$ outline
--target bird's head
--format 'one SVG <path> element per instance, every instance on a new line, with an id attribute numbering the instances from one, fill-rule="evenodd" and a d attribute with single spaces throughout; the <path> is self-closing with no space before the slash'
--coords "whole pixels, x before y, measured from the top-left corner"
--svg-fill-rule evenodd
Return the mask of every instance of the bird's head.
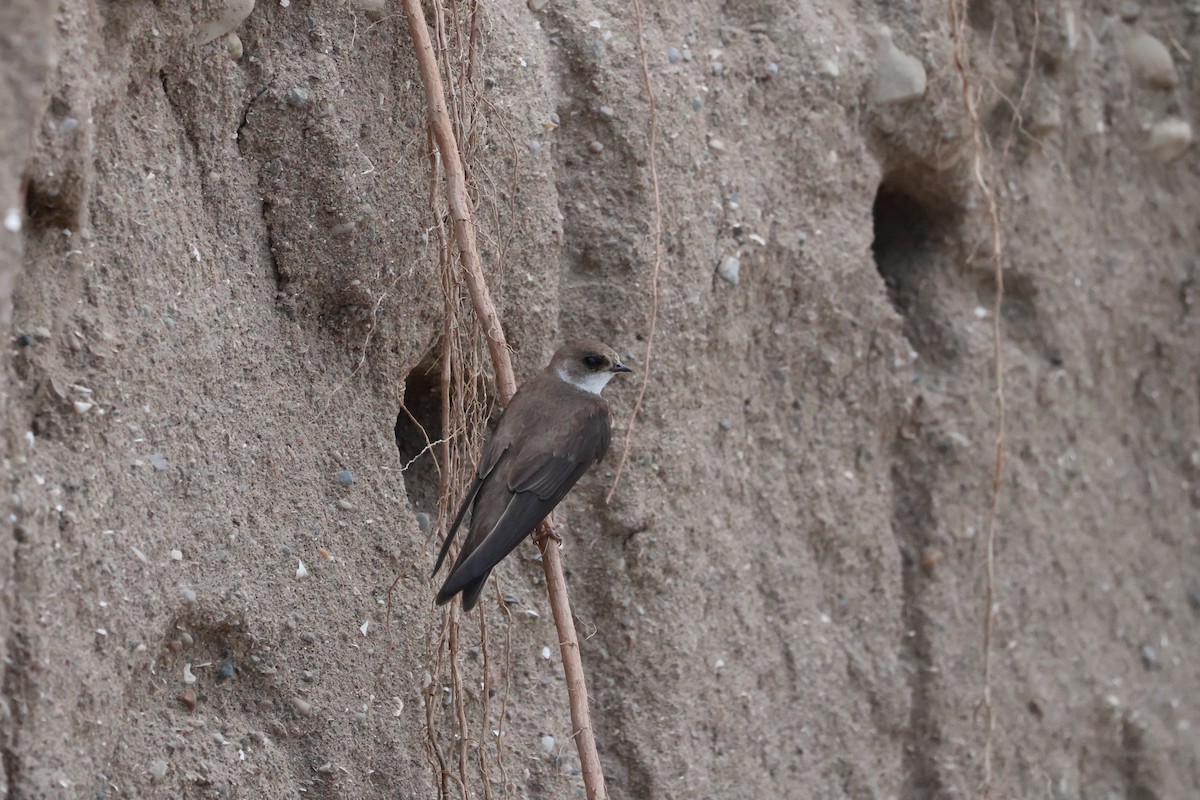
<path id="1" fill-rule="evenodd" d="M 563 345 L 555 354 L 550 363 L 550 368 L 559 378 L 582 390 L 598 395 L 613 376 L 619 373 L 633 372 L 630 368 L 624 365 L 616 351 L 601 342 L 590 340 L 576 340 Z"/>

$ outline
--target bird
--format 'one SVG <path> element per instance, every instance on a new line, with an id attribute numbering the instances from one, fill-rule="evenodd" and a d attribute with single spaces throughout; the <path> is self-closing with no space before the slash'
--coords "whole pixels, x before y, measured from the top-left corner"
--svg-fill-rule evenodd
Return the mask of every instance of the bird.
<path id="1" fill-rule="evenodd" d="M 465 542 L 435 599 L 442 606 L 461 593 L 465 613 L 475 608 L 491 570 L 543 521 L 589 468 L 603 458 L 609 447 L 611 435 L 611 412 L 601 393 L 614 375 L 632 372 L 614 349 L 596 340 L 571 340 L 559 348 L 543 371 L 524 383 L 510 401 L 484 445 L 475 474 L 443 544 L 432 574 L 436 576 L 445 560 L 451 544 L 469 510 L 471 518 Z"/>

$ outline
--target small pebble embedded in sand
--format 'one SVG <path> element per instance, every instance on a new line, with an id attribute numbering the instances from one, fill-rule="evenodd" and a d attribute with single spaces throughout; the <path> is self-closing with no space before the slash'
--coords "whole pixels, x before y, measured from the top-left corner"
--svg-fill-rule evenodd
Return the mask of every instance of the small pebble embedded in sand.
<path id="1" fill-rule="evenodd" d="M 1139 30 L 1132 33 L 1123 45 L 1123 54 L 1134 76 L 1152 87 L 1167 90 L 1175 88 L 1180 80 L 1170 52 L 1164 43 L 1145 31 Z"/>
<path id="2" fill-rule="evenodd" d="M 189 663 L 184 665 L 183 672 L 183 679 L 184 683 L 190 685 L 196 683 L 197 679 L 192 670 L 192 665 Z"/>
<path id="3" fill-rule="evenodd" d="M 740 278 L 740 260 L 734 256 L 729 256 L 721 262 L 717 271 L 719 276 L 727 282 L 733 285 L 738 285 Z"/>
<path id="4" fill-rule="evenodd" d="M 1170 117 L 1159 121 L 1152 126 L 1149 134 L 1148 149 L 1162 163 L 1170 162 L 1184 153 L 1193 142 L 1193 134 L 1191 126 L 1187 121 L 1174 117 Z"/>
<path id="5" fill-rule="evenodd" d="M 235 30 L 252 12 L 255 4 L 254 0 L 221 0 L 217 2 L 208 4 L 203 12 L 207 19 L 203 24 L 197 26 L 196 35 L 194 40 L 197 45 L 204 45 Z"/>
<path id="6" fill-rule="evenodd" d="M 10 232 L 15 233 L 20 232 L 22 225 L 22 217 L 18 208 L 11 208 L 5 213 L 4 228 Z"/>
<path id="7" fill-rule="evenodd" d="M 294 108 L 301 109 L 307 108 L 311 101 L 311 94 L 305 87 L 294 87 L 286 93 L 286 101 L 288 105 Z"/>
<path id="8" fill-rule="evenodd" d="M 1159 660 L 1157 649 L 1153 645 L 1148 644 L 1141 646 L 1141 657 L 1145 668 L 1152 669 L 1157 667 Z"/>
<path id="9" fill-rule="evenodd" d="M 926 72 L 920 60 L 900 50 L 892 40 L 890 28 L 884 27 L 875 35 L 876 59 L 874 82 L 871 95 L 872 102 L 878 105 L 902 103 L 924 96 L 926 86 Z"/>
<path id="10" fill-rule="evenodd" d="M 541 737 L 541 747 L 546 754 L 549 754 L 553 752 L 555 747 L 555 738 L 551 735 L 546 734 Z"/>
<path id="11" fill-rule="evenodd" d="M 366 14 L 367 17 L 373 21 L 379 21 L 386 15 L 386 0 L 353 0 L 353 4 Z"/>
<path id="12" fill-rule="evenodd" d="M 340 485 L 347 486 L 354 484 L 355 480 L 353 473 L 349 470 L 340 470 L 335 475 L 335 479 Z"/>
<path id="13" fill-rule="evenodd" d="M 310 702 L 300 697 L 293 697 L 291 700 L 292 705 L 296 712 L 302 716 L 310 716 L 312 712 L 312 706 Z"/>
<path id="14" fill-rule="evenodd" d="M 235 33 L 231 33 L 226 36 L 225 42 L 227 53 L 232 60 L 237 61 L 241 59 L 244 53 L 244 48 L 241 38 Z"/>
<path id="15" fill-rule="evenodd" d="M 308 569 L 302 560 L 298 560 L 298 566 L 296 572 L 296 578 L 299 579 L 306 577 L 309 573 Z"/>

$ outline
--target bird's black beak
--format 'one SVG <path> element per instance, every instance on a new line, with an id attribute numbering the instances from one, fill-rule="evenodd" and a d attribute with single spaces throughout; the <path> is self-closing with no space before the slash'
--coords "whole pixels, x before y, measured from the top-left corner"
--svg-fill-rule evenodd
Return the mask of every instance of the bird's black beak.
<path id="1" fill-rule="evenodd" d="M 621 363 L 617 363 L 611 367 L 611 372 L 616 373 L 629 373 L 634 371 L 631 368 Z"/>

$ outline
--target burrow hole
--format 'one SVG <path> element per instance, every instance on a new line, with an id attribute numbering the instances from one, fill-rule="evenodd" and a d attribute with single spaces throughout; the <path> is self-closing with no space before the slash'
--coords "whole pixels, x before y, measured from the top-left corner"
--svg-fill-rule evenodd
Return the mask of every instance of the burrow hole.
<path id="1" fill-rule="evenodd" d="M 442 435 L 441 394 L 441 368 L 436 348 L 406 375 L 403 401 L 404 405 L 399 411 L 395 427 L 395 436 L 407 494 L 413 509 L 436 516 L 439 497 L 439 482 L 435 459 Z"/>
<path id="2" fill-rule="evenodd" d="M 950 322 L 954 317 L 954 296 L 950 284 L 957 282 L 956 257 L 959 250 L 961 213 L 955 204 L 929 191 L 928 187 L 909 183 L 902 180 L 885 178 L 878 189 L 873 207 L 874 238 L 872 248 L 877 269 L 884 282 L 889 299 L 904 321 L 903 332 L 917 352 L 936 363 L 944 363 L 954 358 L 958 351 L 955 332 Z"/>

